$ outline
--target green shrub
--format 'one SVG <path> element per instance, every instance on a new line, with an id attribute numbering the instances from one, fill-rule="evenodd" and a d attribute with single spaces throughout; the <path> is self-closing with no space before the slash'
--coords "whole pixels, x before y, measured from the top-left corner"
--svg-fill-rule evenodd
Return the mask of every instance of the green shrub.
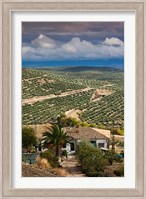
<path id="1" fill-rule="evenodd" d="M 119 128 L 108 128 L 110 129 L 112 134 L 115 135 L 125 136 L 124 135 L 124 130 Z"/>
<path id="2" fill-rule="evenodd" d="M 77 148 L 76 155 L 81 167 L 82 172 L 86 174 L 86 175 L 91 177 L 104 176 L 104 167 L 108 164 L 107 160 L 104 156 L 100 150 L 100 149 L 95 148 L 93 145 L 88 142 L 84 141 L 80 142 L 80 143 Z"/>
<path id="3" fill-rule="evenodd" d="M 32 147 L 35 146 L 36 146 L 37 142 L 37 138 L 35 134 L 34 129 L 30 127 L 23 127 L 22 130 L 22 147 L 28 150 L 27 151 L 27 152 L 31 152 Z"/>
<path id="4" fill-rule="evenodd" d="M 22 154 L 22 162 L 23 162 L 27 163 L 27 159 L 25 155 Z"/>
<path id="5" fill-rule="evenodd" d="M 97 125 L 94 123 L 93 123 L 89 125 L 91 126 L 89 127 L 96 128 L 97 128 Z"/>
<path id="6" fill-rule="evenodd" d="M 123 142 L 122 140 L 118 142 L 117 146 L 123 148 L 124 146 L 124 140 Z"/>
<path id="7" fill-rule="evenodd" d="M 108 161 L 111 166 L 113 163 L 114 162 L 121 162 L 121 159 L 118 155 L 118 154 L 113 151 L 106 151 L 105 153 L 105 157 Z"/>
<path id="8" fill-rule="evenodd" d="M 61 155 L 62 157 L 66 157 L 66 159 L 68 155 L 67 150 L 62 150 L 62 154 Z"/>

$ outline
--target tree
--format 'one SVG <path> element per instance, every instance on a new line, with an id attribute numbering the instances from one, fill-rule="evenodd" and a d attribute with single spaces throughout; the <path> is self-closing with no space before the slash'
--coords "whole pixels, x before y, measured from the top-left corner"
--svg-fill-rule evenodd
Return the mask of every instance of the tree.
<path id="1" fill-rule="evenodd" d="M 84 173 L 88 176 L 92 177 L 96 177 L 100 176 L 101 177 L 105 175 L 104 173 L 104 169 L 108 162 L 104 155 L 103 154 L 100 149 L 94 147 L 90 142 L 86 141 L 81 141 L 77 147 L 76 156 L 79 162 L 80 166 L 81 169 L 83 173 Z"/>
<path id="2" fill-rule="evenodd" d="M 112 147 L 112 151 L 115 152 L 115 147 L 118 142 L 118 140 L 115 140 L 115 135 L 119 134 L 116 132 L 118 132 L 117 129 L 113 128 L 110 129 L 111 133 L 111 136 L 110 143 Z"/>
<path id="3" fill-rule="evenodd" d="M 115 162 L 120 162 L 121 158 L 119 157 L 117 153 L 111 150 L 107 151 L 105 153 L 105 158 L 108 159 L 110 165 L 112 165 L 114 161 Z"/>
<path id="4" fill-rule="evenodd" d="M 80 120 L 79 122 L 76 118 L 68 117 L 63 113 L 61 113 L 57 118 L 57 124 L 59 127 L 63 127 L 70 126 L 72 127 L 80 124 Z"/>
<path id="5" fill-rule="evenodd" d="M 22 130 L 22 147 L 27 149 L 27 152 L 29 152 L 29 148 L 36 145 L 37 143 L 37 138 L 35 134 L 34 129 L 29 127 L 23 127 Z"/>
<path id="6" fill-rule="evenodd" d="M 59 158 L 61 157 L 62 147 L 62 146 L 68 142 L 70 142 L 71 138 L 57 125 L 55 125 L 51 126 L 48 130 L 49 131 L 44 132 L 43 135 L 43 143 L 44 147 L 48 147 L 47 148 L 51 145 L 50 144 L 54 146 L 56 156 Z"/>

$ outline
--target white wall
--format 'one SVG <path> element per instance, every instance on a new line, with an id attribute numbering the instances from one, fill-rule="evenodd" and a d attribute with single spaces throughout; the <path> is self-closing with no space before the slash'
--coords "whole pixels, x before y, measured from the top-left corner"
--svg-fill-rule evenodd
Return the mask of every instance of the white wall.
<path id="1" fill-rule="evenodd" d="M 107 148 L 108 144 L 108 142 L 107 141 L 103 139 L 104 140 L 96 140 L 96 144 L 98 148 L 98 143 L 104 143 L 104 148 Z M 71 147 L 69 143 L 67 143 L 66 146 L 67 147 L 62 149 L 66 149 L 68 153 L 71 152 Z M 77 142 L 73 142 L 75 145 L 75 151 L 76 149 L 76 145 L 80 143 L 82 141 L 80 140 L 75 141 Z"/>
<path id="2" fill-rule="evenodd" d="M 69 142 L 68 144 L 67 142 L 66 147 L 67 152 L 70 152 L 71 148 Z"/>
<path id="3" fill-rule="evenodd" d="M 104 148 L 107 148 L 107 141 L 105 140 L 96 140 L 96 144 L 98 148 L 98 143 L 104 143 Z"/>

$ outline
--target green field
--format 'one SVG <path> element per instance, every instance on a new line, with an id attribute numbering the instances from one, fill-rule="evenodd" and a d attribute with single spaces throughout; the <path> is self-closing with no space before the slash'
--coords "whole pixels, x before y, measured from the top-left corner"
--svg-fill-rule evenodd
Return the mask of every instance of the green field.
<path id="1" fill-rule="evenodd" d="M 124 128 L 124 74 L 123 70 L 118 69 L 106 68 L 102 67 L 98 68 L 84 67 L 70 67 L 64 68 L 55 68 L 34 69 L 22 69 L 22 102 L 27 99 L 28 101 L 27 103 L 23 104 L 22 115 L 23 123 L 24 125 L 49 123 L 52 119 L 57 117 L 60 113 L 68 111 L 72 109 L 78 109 L 82 111 L 79 116 L 81 121 L 85 121 L 89 123 L 96 123 L 97 126 L 105 126 L 106 128 L 113 127 Z M 92 95 L 95 93 L 96 89 L 105 90 L 110 90 L 112 94 L 103 97 L 99 100 L 91 100 Z M 51 95 L 55 96 L 47 99 L 39 100 L 38 97 L 45 96 L 51 96 Z M 29 102 L 33 98 L 37 99 L 33 103 Z"/>

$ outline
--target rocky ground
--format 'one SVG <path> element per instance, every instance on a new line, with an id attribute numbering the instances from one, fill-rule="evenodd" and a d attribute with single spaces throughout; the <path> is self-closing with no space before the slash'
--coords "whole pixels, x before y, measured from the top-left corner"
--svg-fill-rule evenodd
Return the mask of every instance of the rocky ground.
<path id="1" fill-rule="evenodd" d="M 38 165 L 32 164 L 26 165 L 28 164 L 23 164 L 22 167 L 22 176 L 25 177 L 58 177 L 58 176 L 54 174 L 53 170 L 51 169 L 45 170 L 47 169 L 41 169 L 36 166 Z"/>

